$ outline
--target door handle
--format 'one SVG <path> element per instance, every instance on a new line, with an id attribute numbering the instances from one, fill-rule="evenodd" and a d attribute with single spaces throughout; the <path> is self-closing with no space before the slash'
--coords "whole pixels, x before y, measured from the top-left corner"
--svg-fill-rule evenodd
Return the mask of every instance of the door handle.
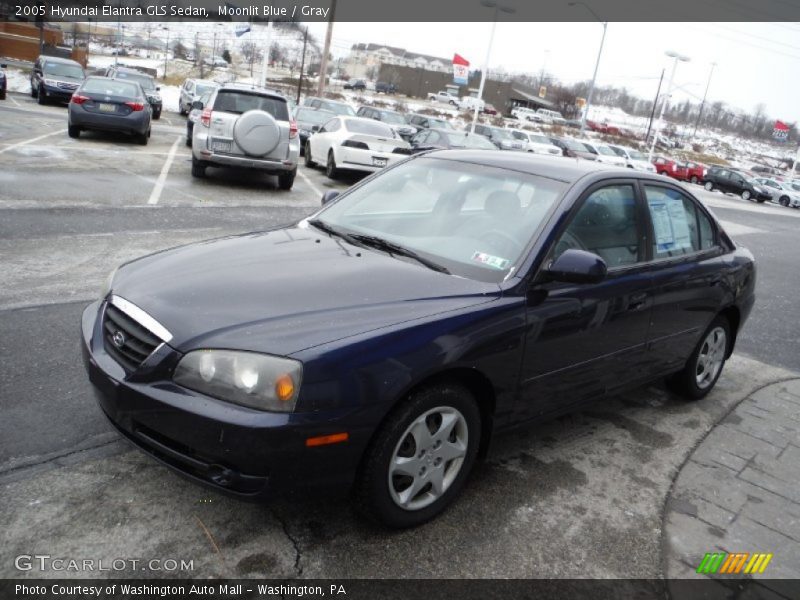
<path id="1" fill-rule="evenodd" d="M 640 310 L 642 308 L 646 305 L 648 294 L 646 293 L 639 293 L 631 296 L 628 303 L 627 310 L 632 311 Z"/>

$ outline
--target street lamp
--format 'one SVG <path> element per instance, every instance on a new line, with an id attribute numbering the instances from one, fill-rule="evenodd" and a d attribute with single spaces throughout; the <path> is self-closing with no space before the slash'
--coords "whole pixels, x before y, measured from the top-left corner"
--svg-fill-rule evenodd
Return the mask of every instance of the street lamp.
<path id="1" fill-rule="evenodd" d="M 655 146 L 660 133 L 663 122 L 663 117 L 665 109 L 673 90 L 673 82 L 678 62 L 689 62 L 690 58 L 673 51 L 669 51 L 664 54 L 673 59 L 673 64 L 665 96 L 662 102 L 659 118 L 650 148 L 648 157 L 648 161 L 652 162 Z"/>
<path id="2" fill-rule="evenodd" d="M 477 118 L 480 108 L 480 102 L 482 99 L 493 42 L 494 35 L 499 13 L 512 14 L 516 12 L 513 7 L 505 6 L 501 5 L 494 0 L 480 0 L 480 5 L 490 8 L 494 8 L 494 13 L 491 31 L 485 59 L 481 75 L 477 100 L 474 107 L 473 117 L 470 130 L 470 134 L 474 134 Z"/>
<path id="3" fill-rule="evenodd" d="M 588 4 L 579 1 L 577 2 L 569 2 L 568 5 L 573 7 L 579 5 L 583 6 L 586 10 L 590 12 L 595 19 L 603 25 L 603 32 L 597 57 L 593 76 L 584 110 L 582 114 L 580 129 L 581 134 L 585 133 L 586 121 L 591 105 L 598 71 L 606 35 L 608 22 L 602 20 Z"/>

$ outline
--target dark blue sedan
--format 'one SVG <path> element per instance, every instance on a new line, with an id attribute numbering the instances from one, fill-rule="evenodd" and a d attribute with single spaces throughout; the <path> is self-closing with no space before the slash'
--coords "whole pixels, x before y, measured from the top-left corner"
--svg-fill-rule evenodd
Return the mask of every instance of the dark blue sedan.
<path id="1" fill-rule="evenodd" d="M 495 432 L 550 417 L 665 376 L 673 389 L 694 400 L 704 397 L 714 386 L 754 303 L 755 267 L 751 252 L 736 246 L 705 207 L 679 184 L 659 176 L 625 170 L 608 170 L 589 162 L 490 151 L 456 150 L 422 154 L 372 176 L 337 197 L 328 191 L 321 211 L 292 226 L 189 245 L 130 261 L 110 277 L 107 292 L 85 310 L 82 321 L 83 355 L 102 410 L 121 433 L 146 452 L 195 481 L 243 498 L 262 499 L 289 492 L 350 491 L 363 514 L 392 527 L 416 526 L 440 513 L 459 493 L 477 457 L 485 453 Z"/>

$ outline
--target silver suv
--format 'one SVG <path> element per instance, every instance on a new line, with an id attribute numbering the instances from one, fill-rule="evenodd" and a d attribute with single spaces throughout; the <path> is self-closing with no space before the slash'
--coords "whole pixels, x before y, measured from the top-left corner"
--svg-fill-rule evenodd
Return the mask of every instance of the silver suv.
<path id="1" fill-rule="evenodd" d="M 213 92 L 193 130 L 192 143 L 192 176 L 205 177 L 207 166 L 217 166 L 260 170 L 278 177 L 280 189 L 287 190 L 292 188 L 296 175 L 300 149 L 300 144 L 296 123 L 290 117 L 286 98 L 276 91 L 240 84 L 226 84 Z"/>

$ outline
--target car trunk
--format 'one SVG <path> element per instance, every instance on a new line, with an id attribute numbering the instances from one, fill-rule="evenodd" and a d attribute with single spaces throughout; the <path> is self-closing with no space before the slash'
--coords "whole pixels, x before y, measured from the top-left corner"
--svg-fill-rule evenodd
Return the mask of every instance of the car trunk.
<path id="1" fill-rule="evenodd" d="M 137 103 L 144 106 L 144 99 L 137 100 L 124 96 L 113 96 L 97 93 L 90 93 L 82 92 L 82 95 L 89 98 L 80 105 L 88 112 L 96 114 L 106 114 L 116 116 L 126 116 L 135 111 L 133 105 Z"/>

